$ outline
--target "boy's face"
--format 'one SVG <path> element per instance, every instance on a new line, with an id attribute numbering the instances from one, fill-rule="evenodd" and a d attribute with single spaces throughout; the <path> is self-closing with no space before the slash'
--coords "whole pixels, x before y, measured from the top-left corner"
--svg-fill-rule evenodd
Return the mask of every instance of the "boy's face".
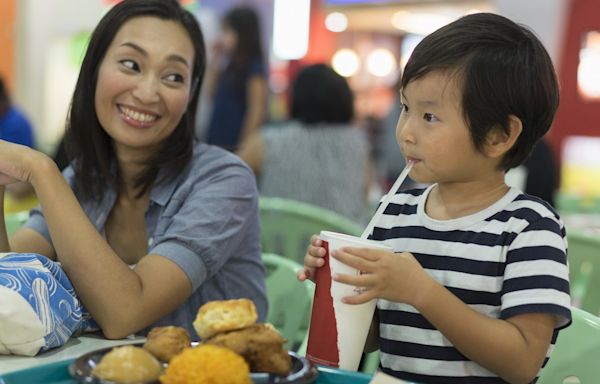
<path id="1" fill-rule="evenodd" d="M 486 156 L 474 147 L 469 129 L 464 119 L 461 106 L 461 89 L 456 80 L 458 76 L 449 76 L 446 72 L 433 71 L 418 79 L 411 81 L 402 91 L 402 112 L 397 126 L 396 137 L 402 152 L 407 160 L 413 160 L 414 164 L 410 175 L 413 180 L 422 183 L 449 183 L 478 181 L 496 169 L 497 161 Z"/>

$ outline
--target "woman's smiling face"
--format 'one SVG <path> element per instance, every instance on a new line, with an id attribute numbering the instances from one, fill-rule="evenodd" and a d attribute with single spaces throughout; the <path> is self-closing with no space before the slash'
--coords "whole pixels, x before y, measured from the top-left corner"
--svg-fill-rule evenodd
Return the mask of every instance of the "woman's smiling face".
<path id="1" fill-rule="evenodd" d="M 113 141 L 117 154 L 127 151 L 143 154 L 151 153 L 173 132 L 187 108 L 190 98 L 194 54 L 194 47 L 184 27 L 176 22 L 149 16 L 134 18 L 126 22 L 116 34 L 105 55 L 99 68 L 95 97 L 95 108 L 99 122 Z"/>

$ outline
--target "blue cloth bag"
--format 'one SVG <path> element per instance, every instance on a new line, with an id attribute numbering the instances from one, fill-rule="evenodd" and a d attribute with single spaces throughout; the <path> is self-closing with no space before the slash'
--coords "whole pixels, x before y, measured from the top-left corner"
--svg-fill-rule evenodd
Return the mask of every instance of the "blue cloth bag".
<path id="1" fill-rule="evenodd" d="M 26 253 L 0 253 L 0 354 L 14 354 L 32 356 L 49 349 L 61 346 L 72 336 L 88 331 L 98 330 L 98 327 L 79 300 L 71 283 L 59 264 L 41 255 Z"/>

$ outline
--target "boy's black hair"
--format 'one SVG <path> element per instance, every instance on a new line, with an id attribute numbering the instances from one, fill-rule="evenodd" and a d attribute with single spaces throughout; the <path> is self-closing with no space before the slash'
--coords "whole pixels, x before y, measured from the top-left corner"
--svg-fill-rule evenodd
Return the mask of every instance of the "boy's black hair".
<path id="1" fill-rule="evenodd" d="M 479 151 L 483 150 L 487 134 L 496 126 L 508 131 L 509 114 L 518 117 L 523 125 L 523 129 L 513 148 L 505 155 L 500 165 L 505 171 L 524 162 L 538 140 L 549 130 L 559 103 L 559 88 L 552 61 L 539 39 L 528 29 L 502 16 L 489 13 L 478 13 L 465 16 L 441 28 L 424 38 L 414 50 L 404 70 L 400 87 L 404 88 L 412 81 L 418 79 L 433 71 L 442 71 L 455 76 L 462 89 L 462 110 L 474 144 Z"/>
<path id="2" fill-rule="evenodd" d="M 351 121 L 354 115 L 353 94 L 346 79 L 337 73 L 330 66 L 323 64 L 315 64 L 304 68 L 299 73 L 294 82 L 292 93 L 291 117 L 308 125 L 319 123 L 346 124 Z"/>
<path id="3" fill-rule="evenodd" d="M 190 100 L 186 111 L 170 136 L 164 140 L 159 150 L 145 164 L 145 169 L 136 179 L 136 185 L 139 189 L 140 196 L 151 188 L 155 181 L 160 182 L 174 178 L 181 173 L 192 157 L 195 134 L 195 123 L 197 103 L 205 69 L 205 49 L 203 36 L 196 18 L 175 0 L 124 0 L 109 10 L 100 21 L 93 32 L 83 60 L 70 107 L 65 136 L 65 146 L 70 159 L 74 159 L 75 182 L 78 188 L 85 197 L 99 200 L 103 195 L 107 183 L 113 187 L 118 189 L 118 180 L 112 171 L 115 155 L 110 137 L 100 124 L 95 109 L 95 97 L 99 68 L 110 45 L 118 32 L 124 24 L 134 18 L 148 16 L 176 22 L 185 29 L 194 47 L 194 58 L 191 81 Z M 165 180 L 157 180 L 158 169 L 163 166 L 167 169 Z"/>

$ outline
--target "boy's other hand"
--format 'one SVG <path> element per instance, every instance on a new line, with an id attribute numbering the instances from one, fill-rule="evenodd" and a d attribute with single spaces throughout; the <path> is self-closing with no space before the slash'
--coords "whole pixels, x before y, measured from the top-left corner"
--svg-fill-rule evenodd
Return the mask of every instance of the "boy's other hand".
<path id="1" fill-rule="evenodd" d="M 297 276 L 298 280 L 303 281 L 309 279 L 314 282 L 314 277 L 316 268 L 323 266 L 325 262 L 323 258 L 325 256 L 326 252 L 325 248 L 322 247 L 322 242 L 318 235 L 313 235 L 311 238 L 310 244 L 307 249 L 307 252 L 304 259 L 304 269 L 298 272 Z"/>

